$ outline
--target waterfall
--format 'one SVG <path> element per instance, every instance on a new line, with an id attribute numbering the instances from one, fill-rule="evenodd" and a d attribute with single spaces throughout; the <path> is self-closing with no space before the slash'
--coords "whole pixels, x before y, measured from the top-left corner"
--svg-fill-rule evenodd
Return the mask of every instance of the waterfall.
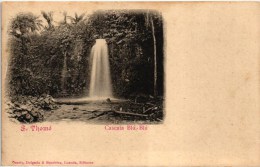
<path id="1" fill-rule="evenodd" d="M 90 57 L 92 62 L 91 69 L 91 76 L 90 80 L 89 97 L 91 98 L 95 98 L 99 99 L 106 98 L 111 98 L 112 96 L 112 89 L 110 71 L 109 60 L 108 51 L 108 47 L 106 42 L 105 39 L 96 39 L 96 43 L 95 44 L 92 48 Z"/>

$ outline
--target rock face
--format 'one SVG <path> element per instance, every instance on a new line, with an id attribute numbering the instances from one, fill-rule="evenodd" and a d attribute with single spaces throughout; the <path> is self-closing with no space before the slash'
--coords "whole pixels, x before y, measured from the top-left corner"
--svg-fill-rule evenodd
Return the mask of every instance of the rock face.
<path id="1" fill-rule="evenodd" d="M 8 108 L 7 108 L 9 115 L 10 113 L 10 118 L 13 118 L 19 121 L 19 122 L 26 123 L 40 122 L 44 120 L 44 112 L 46 112 L 60 108 L 58 107 L 60 106 L 56 104 L 54 99 L 49 95 L 44 95 L 40 97 L 24 96 L 18 96 L 14 98 L 9 102 L 7 102 Z"/>

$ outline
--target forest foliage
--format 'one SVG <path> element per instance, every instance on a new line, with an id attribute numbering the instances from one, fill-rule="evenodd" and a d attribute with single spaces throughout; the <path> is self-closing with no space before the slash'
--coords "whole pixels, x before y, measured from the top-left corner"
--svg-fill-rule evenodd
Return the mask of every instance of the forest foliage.
<path id="1" fill-rule="evenodd" d="M 64 19 L 56 25 L 53 19 L 54 12 L 48 12 L 42 11 L 41 16 L 37 16 L 31 13 L 20 13 L 11 20 L 9 29 L 10 37 L 9 46 L 10 54 L 10 58 L 8 70 L 8 82 L 10 95 L 27 95 L 38 96 L 44 94 L 49 94 L 55 97 L 68 96 L 86 96 L 89 90 L 90 68 L 91 64 L 90 55 L 91 49 L 97 38 L 105 38 L 108 44 L 111 75 L 114 95 L 117 97 L 124 97 L 128 98 L 139 94 L 154 95 L 154 89 L 159 95 L 163 95 L 164 83 L 164 71 L 163 67 L 164 57 L 163 48 L 164 44 L 163 37 L 163 20 L 161 14 L 155 11 L 143 11 L 109 10 L 107 11 L 97 11 L 89 15 L 75 13 L 75 16 L 68 16 L 65 11 L 63 14 Z M 153 34 L 156 39 L 156 46 L 154 44 Z M 154 58 L 156 51 L 156 63 Z M 157 80 L 155 82 L 155 76 L 157 76 Z M 154 67 L 157 67 L 155 72 Z"/>

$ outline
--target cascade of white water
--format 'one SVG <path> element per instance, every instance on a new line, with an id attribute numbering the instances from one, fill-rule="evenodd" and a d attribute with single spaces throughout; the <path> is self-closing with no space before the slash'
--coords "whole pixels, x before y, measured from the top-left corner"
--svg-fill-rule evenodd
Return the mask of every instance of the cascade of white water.
<path id="1" fill-rule="evenodd" d="M 91 74 L 90 82 L 89 95 L 90 98 L 99 98 L 97 99 L 106 98 L 111 98 L 112 96 L 112 89 L 110 71 L 109 60 L 108 51 L 108 47 L 106 42 L 105 39 L 96 39 L 96 42 L 91 51 L 91 59 L 92 63 Z"/>

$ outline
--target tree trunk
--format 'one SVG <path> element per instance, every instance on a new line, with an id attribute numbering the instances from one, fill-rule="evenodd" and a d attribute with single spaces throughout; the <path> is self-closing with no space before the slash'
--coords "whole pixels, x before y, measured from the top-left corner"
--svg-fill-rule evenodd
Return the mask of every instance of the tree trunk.
<path id="1" fill-rule="evenodd" d="M 157 60 L 156 47 L 156 43 L 155 30 L 153 21 L 152 17 L 150 18 L 152 31 L 153 40 L 154 56 L 154 97 L 156 97 L 158 93 L 157 90 Z"/>
<path id="2" fill-rule="evenodd" d="M 24 69 L 26 68 L 25 60 L 25 56 L 27 56 L 26 41 L 26 40 L 23 34 L 21 36 L 22 49 L 21 47 L 22 51 L 21 49 L 22 55 L 20 55 L 20 60 L 21 68 Z"/>
<path id="3" fill-rule="evenodd" d="M 64 59 L 62 72 L 61 76 L 62 74 L 62 82 L 61 83 L 62 93 L 66 93 L 66 83 L 67 69 L 67 52 L 65 51 L 64 55 Z"/>

